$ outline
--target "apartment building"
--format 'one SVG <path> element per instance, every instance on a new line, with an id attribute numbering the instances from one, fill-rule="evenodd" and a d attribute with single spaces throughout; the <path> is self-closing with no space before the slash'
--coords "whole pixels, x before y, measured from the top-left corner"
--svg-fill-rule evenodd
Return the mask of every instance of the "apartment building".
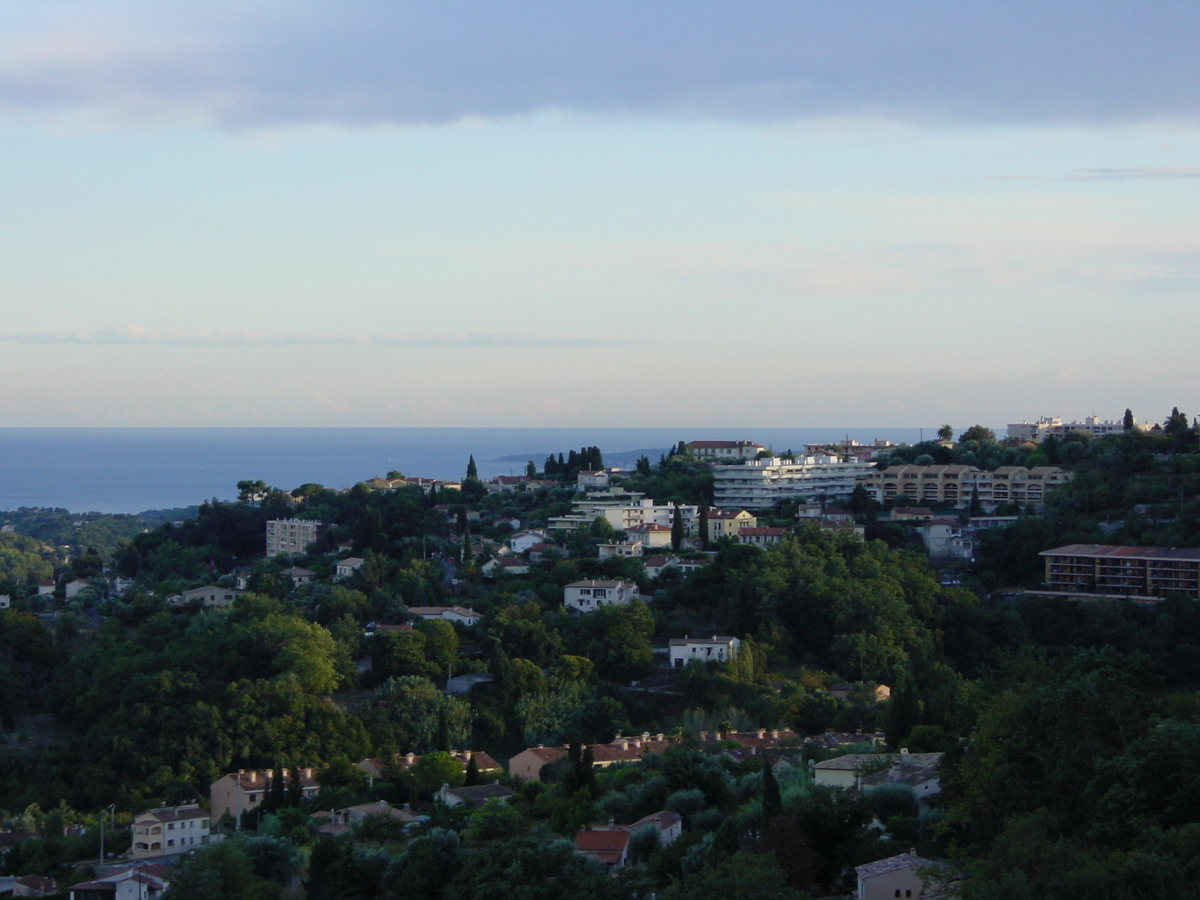
<path id="1" fill-rule="evenodd" d="M 1041 417 L 1035 422 L 1012 423 L 1007 426 L 1007 435 L 1009 439 L 1024 441 L 1032 441 L 1040 443 L 1050 436 L 1062 437 L 1074 431 L 1082 432 L 1094 438 L 1100 438 L 1125 431 L 1123 421 L 1101 420 L 1094 416 L 1088 416 L 1082 421 L 1065 422 L 1058 416 L 1051 417 Z M 1135 418 L 1134 424 L 1135 430 L 1146 431 L 1153 427 L 1151 423 L 1137 423 Z"/>
<path id="2" fill-rule="evenodd" d="M 782 500 L 848 497 L 853 491 L 856 481 L 874 471 L 871 463 L 856 461 L 842 461 L 834 457 L 806 457 L 790 461 L 775 457 L 749 460 L 741 465 L 713 465 L 715 505 L 723 507 L 743 507 L 750 510 L 770 508 Z"/>
<path id="3" fill-rule="evenodd" d="M 861 480 L 876 502 L 889 502 L 899 495 L 907 496 L 912 501 L 924 503 L 948 503 L 959 507 L 967 505 L 977 490 L 980 503 L 991 504 L 1006 502 L 1039 505 L 1043 503 L 1047 492 L 1071 479 L 1070 473 L 1053 466 L 1043 466 L 1030 469 L 1019 466 L 1003 466 L 990 473 L 972 466 L 958 465 L 896 465 L 883 470 L 873 470 Z"/>
<path id="4" fill-rule="evenodd" d="M 266 524 L 266 557 L 286 555 L 301 555 L 305 553 L 308 545 L 317 541 L 324 524 L 313 520 L 292 519 L 268 520 Z"/>
<path id="5" fill-rule="evenodd" d="M 132 826 L 132 845 L 127 855 L 129 859 L 146 859 L 181 853 L 221 840 L 221 835 L 210 832 L 210 815 L 196 804 L 182 806 L 151 809 L 136 816 Z"/>
<path id="6" fill-rule="evenodd" d="M 1076 544 L 1044 551 L 1040 555 L 1045 558 L 1044 590 L 1032 592 L 1082 598 L 1098 597 L 1160 600 L 1170 591 L 1200 598 L 1200 549 Z"/>
<path id="7" fill-rule="evenodd" d="M 698 459 L 705 462 L 725 462 L 752 459 L 765 450 L 763 446 L 751 441 L 737 441 L 701 440 L 687 443 L 686 447 L 689 452 Z"/>
<path id="8" fill-rule="evenodd" d="M 227 811 L 236 818 L 246 811 L 258 808 L 265 799 L 275 773 L 272 769 L 260 771 L 241 770 L 223 776 L 210 785 L 210 819 L 218 823 Z M 306 800 L 316 796 L 320 788 L 313 768 L 282 770 L 285 784 L 290 787 L 292 778 L 298 774 L 300 778 L 301 798 Z"/>
<path id="9" fill-rule="evenodd" d="M 714 543 L 725 537 L 736 538 L 739 532 L 744 528 L 753 528 L 757 526 L 757 518 L 744 509 L 739 511 L 715 509 L 711 509 L 707 512 L 708 540 Z"/>
<path id="10" fill-rule="evenodd" d="M 572 512 L 564 516 L 554 517 L 548 521 L 552 529 L 575 529 L 588 527 L 598 518 L 603 518 L 617 531 L 628 531 L 650 525 L 672 527 L 676 504 L 672 503 L 661 504 L 634 494 L 630 499 L 613 500 L 603 499 L 582 499 L 574 501 Z M 680 504 L 679 508 L 685 535 L 691 536 L 697 533 L 700 507 Z"/>

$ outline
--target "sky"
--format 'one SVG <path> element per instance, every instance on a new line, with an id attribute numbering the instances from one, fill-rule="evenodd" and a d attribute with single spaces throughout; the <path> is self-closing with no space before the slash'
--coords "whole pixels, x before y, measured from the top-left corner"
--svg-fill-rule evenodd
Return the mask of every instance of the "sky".
<path id="1" fill-rule="evenodd" d="M 1013 423 L 1046 415 L 1163 420 L 1173 406 L 1200 413 L 1200 3 L 1188 2 L 835 2 L 454 2 L 251 0 L 50 0 L 0 5 L 0 426 L 516 426 L 905 427 Z"/>

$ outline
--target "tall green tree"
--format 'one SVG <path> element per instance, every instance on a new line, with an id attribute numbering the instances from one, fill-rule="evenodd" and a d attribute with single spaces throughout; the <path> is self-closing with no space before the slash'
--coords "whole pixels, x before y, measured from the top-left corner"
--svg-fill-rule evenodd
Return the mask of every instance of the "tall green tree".
<path id="1" fill-rule="evenodd" d="M 476 463 L 472 454 L 471 453 L 466 472 L 466 478 L 478 480 L 478 472 Z"/>

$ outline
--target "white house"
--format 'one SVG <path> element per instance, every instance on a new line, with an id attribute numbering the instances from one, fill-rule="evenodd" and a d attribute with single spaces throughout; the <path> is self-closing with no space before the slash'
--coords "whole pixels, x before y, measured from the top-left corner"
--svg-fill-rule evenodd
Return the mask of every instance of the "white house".
<path id="1" fill-rule="evenodd" d="M 599 559 L 614 558 L 633 558 L 643 556 L 643 546 L 641 541 L 633 540 L 624 542 L 608 543 L 602 543 L 598 545 Z"/>
<path id="2" fill-rule="evenodd" d="M 199 601 L 207 608 L 219 608 L 231 605 L 242 592 L 233 589 L 210 585 L 200 587 L 187 590 L 182 593 L 177 602 L 179 606 L 195 601 Z"/>
<path id="3" fill-rule="evenodd" d="M 710 638 L 691 638 L 687 636 L 683 639 L 672 639 L 669 643 L 670 662 L 673 668 L 681 668 L 691 661 L 708 662 L 725 662 L 736 656 L 739 651 L 741 642 L 737 637 L 722 635 L 715 635 Z"/>
<path id="4" fill-rule="evenodd" d="M 603 606 L 627 603 L 638 596 L 636 585 L 621 581 L 599 581 L 587 580 L 569 584 L 564 587 L 564 604 L 567 609 L 583 613 L 591 612 Z"/>
<path id="5" fill-rule="evenodd" d="M 221 840 L 221 835 L 211 833 L 209 813 L 196 804 L 152 809 L 137 815 L 132 826 L 132 845 L 127 855 L 131 859 L 147 859 L 182 853 Z"/>
<path id="6" fill-rule="evenodd" d="M 934 769 L 942 757 L 942 753 L 909 753 L 902 749 L 899 757 L 893 754 L 849 754 L 820 762 L 813 767 L 814 782 L 819 785 L 834 787 L 853 788 L 858 786 L 860 776 L 863 771 L 871 769 L 882 770 L 887 769 L 898 759 L 903 760 L 906 765 Z"/>
<path id="7" fill-rule="evenodd" d="M 602 489 L 607 488 L 610 480 L 609 473 L 605 470 L 580 470 L 577 475 L 577 487 L 586 491 Z"/>
<path id="8" fill-rule="evenodd" d="M 509 544 L 513 552 L 518 554 L 526 552 L 539 543 L 546 543 L 551 542 L 551 537 L 546 531 L 531 529 L 520 531 L 510 537 Z"/>
<path id="9" fill-rule="evenodd" d="M 338 579 L 349 579 L 363 564 L 365 559 L 354 557 L 349 557 L 337 562 L 335 570 L 335 577 Z"/>
<path id="10" fill-rule="evenodd" d="M 0 609 L 6 609 L 10 608 L 11 604 L 11 600 L 10 595 L 6 594 L 0 594 Z"/>
<path id="11" fill-rule="evenodd" d="M 302 586 L 311 584 L 315 574 L 313 571 L 298 567 L 291 567 L 282 571 L 282 574 L 288 576 L 292 579 L 294 586 Z"/>
<path id="12" fill-rule="evenodd" d="M 458 623 L 468 627 L 476 625 L 482 617 L 471 609 L 456 605 L 449 607 L 434 606 L 430 607 L 410 607 L 408 612 L 427 620 L 439 619 L 453 623 Z"/>
<path id="13" fill-rule="evenodd" d="M 172 869 L 166 866 L 153 863 L 140 863 L 90 881 L 76 884 L 71 887 L 69 893 L 70 900 L 92 900 L 102 897 L 106 900 L 157 900 L 168 887 Z"/>

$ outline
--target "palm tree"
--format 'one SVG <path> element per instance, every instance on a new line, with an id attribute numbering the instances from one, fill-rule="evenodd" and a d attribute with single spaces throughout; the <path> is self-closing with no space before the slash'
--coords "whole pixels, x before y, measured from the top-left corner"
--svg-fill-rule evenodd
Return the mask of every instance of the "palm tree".
<path id="1" fill-rule="evenodd" d="M 938 439 L 942 441 L 949 441 L 953 438 L 954 430 L 952 426 L 948 424 L 944 424 L 937 432 Z"/>

